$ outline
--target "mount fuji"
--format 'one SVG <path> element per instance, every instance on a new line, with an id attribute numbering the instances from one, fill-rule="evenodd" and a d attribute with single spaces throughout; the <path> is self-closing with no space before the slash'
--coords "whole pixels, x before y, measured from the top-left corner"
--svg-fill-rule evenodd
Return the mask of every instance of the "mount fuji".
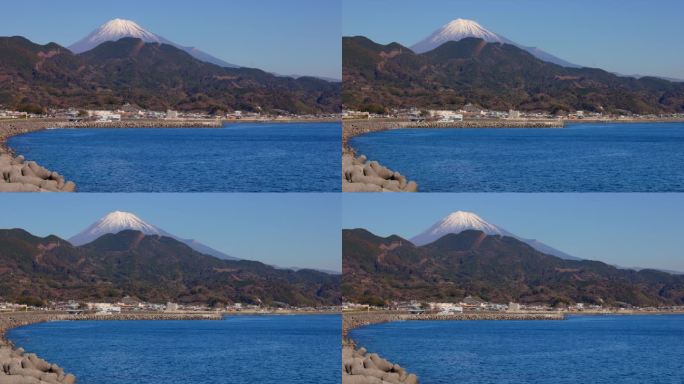
<path id="1" fill-rule="evenodd" d="M 581 67 L 554 56 L 535 47 L 527 47 L 514 42 L 483 27 L 475 21 L 460 18 L 451 21 L 433 32 L 431 35 L 410 47 L 415 53 L 421 54 L 432 50 L 449 41 L 458 41 L 470 37 L 478 38 L 488 42 L 507 44 L 513 45 L 526 51 L 541 60 L 566 67 L 578 68 Z"/>
<path id="2" fill-rule="evenodd" d="M 72 245 L 77 246 L 87 244 L 107 234 L 116 234 L 125 230 L 133 230 L 141 232 L 146 235 L 155 235 L 169 237 L 181 242 L 198 252 L 223 259 L 234 260 L 238 260 L 238 258 L 233 257 L 205 245 L 195 240 L 189 239 L 182 239 L 144 221 L 134 214 L 128 212 L 114 211 L 100 219 L 78 234 L 68 239 Z"/>
<path id="3" fill-rule="evenodd" d="M 76 54 L 82 53 L 90 50 L 105 42 L 112 41 L 117 41 L 123 38 L 130 37 L 140 39 L 147 43 L 151 43 L 168 44 L 184 51 L 199 60 L 224 67 L 235 68 L 240 67 L 224 61 L 193 47 L 187 47 L 170 41 L 143 28 L 134 21 L 117 18 L 109 21 L 99 27 L 84 38 L 68 47 L 69 50 Z"/>
<path id="4" fill-rule="evenodd" d="M 410 239 L 414 245 L 419 246 L 429 244 L 439 239 L 448 234 L 458 234 L 467 230 L 477 230 L 489 235 L 505 236 L 512 237 L 525 243 L 540 252 L 564 259 L 573 260 L 582 260 L 549 246 L 537 240 L 520 238 L 504 229 L 488 222 L 483 219 L 475 213 L 460 211 L 456 211 L 442 219 L 420 234 Z"/>

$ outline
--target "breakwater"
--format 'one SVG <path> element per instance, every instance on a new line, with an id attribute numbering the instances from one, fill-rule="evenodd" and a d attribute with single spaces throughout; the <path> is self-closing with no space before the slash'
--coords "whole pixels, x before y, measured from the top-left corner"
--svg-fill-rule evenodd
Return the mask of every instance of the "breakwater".
<path id="1" fill-rule="evenodd" d="M 77 186 L 74 182 L 65 180 L 64 176 L 55 171 L 51 171 L 32 161 L 28 161 L 21 155 L 14 154 L 6 145 L 6 140 L 13 136 L 47 129 L 60 128 L 218 128 L 224 126 L 221 120 L 129 120 L 105 122 L 95 121 L 74 122 L 52 119 L 30 119 L 28 120 L 8 120 L 0 121 L 0 192 L 39 192 L 43 191 L 58 192 L 74 192 Z"/>
<path id="2" fill-rule="evenodd" d="M 474 320 L 565 320 L 565 314 L 558 312 L 551 313 L 539 312 L 479 312 L 448 314 L 431 313 L 415 314 L 396 312 L 361 312 L 343 314 L 342 334 L 343 338 L 343 383 L 356 384 L 371 384 L 384 382 L 401 383 L 418 383 L 418 378 L 413 374 L 408 374 L 404 368 L 386 361 L 374 353 L 370 353 L 364 348 L 357 345 L 348 335 L 352 329 L 375 324 L 398 321 L 419 320 L 449 320 L 453 321 Z"/>
<path id="3" fill-rule="evenodd" d="M 52 321 L 107 320 L 219 320 L 223 317 L 218 313 L 159 313 L 143 312 L 139 313 L 105 314 L 92 313 L 74 314 L 47 311 L 41 312 L 14 312 L 0 313 L 0 384 L 41 384 L 45 383 L 56 384 L 71 384 L 76 382 L 76 377 L 72 374 L 65 373 L 63 369 L 55 364 L 51 364 L 41 359 L 34 354 L 26 352 L 21 348 L 17 348 L 5 339 L 5 333 L 10 329 L 37 323 Z"/>
<path id="4" fill-rule="evenodd" d="M 413 121 L 382 119 L 373 119 L 369 120 L 353 120 L 343 121 L 342 145 L 343 157 L 343 173 L 342 188 L 343 192 L 369 192 L 392 191 L 414 192 L 418 191 L 418 185 L 413 181 L 407 182 L 405 177 L 398 172 L 387 169 L 375 161 L 368 161 L 366 157 L 357 153 L 349 144 L 349 139 L 355 136 L 376 132 L 394 129 L 417 128 L 561 128 L 565 125 L 562 120 L 510 120 L 492 119 L 470 120 L 451 122 L 427 121 Z"/>

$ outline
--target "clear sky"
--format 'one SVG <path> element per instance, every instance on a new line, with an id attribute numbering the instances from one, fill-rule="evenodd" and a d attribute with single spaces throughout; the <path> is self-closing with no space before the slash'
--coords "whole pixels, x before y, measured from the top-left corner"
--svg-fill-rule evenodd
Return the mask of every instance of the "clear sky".
<path id="1" fill-rule="evenodd" d="M 55 42 L 66 47 L 79 40 L 110 19 L 118 18 L 131 19 L 150 31 L 181 45 L 194 46 L 227 62 L 243 66 L 255 67 L 285 75 L 296 74 L 341 78 L 341 5 L 339 1 L 301 0 L 259 0 L 251 1 L 229 0 L 127 0 L 105 1 L 81 0 L 56 1 L 52 0 L 35 0 L 31 1 L 3 1 L 0 11 L 0 36 L 22 35 L 37 43 Z"/>
<path id="2" fill-rule="evenodd" d="M 473 19 L 484 27 L 522 45 L 538 47 L 545 51 L 575 64 L 603 69 L 624 74 L 640 74 L 684 78 L 684 1 L 677 0 L 488 0 L 343 0 L 343 32 L 345 36 L 364 35 L 380 43 L 398 42 L 409 47 L 426 37 L 438 28 L 456 18 Z"/>
<path id="3" fill-rule="evenodd" d="M 286 267 L 302 267 L 341 271 L 341 242 L 340 227 L 341 219 L 341 194 L 269 194 L 265 193 L 245 194 L 236 193 L 226 194 L 13 194 L 5 193 L 0 196 L 0 228 L 22 228 L 38 236 L 53 234 L 63 238 L 68 238 L 78 233 L 108 213 L 115 210 L 133 212 L 143 220 L 181 238 L 196 239 L 202 243 L 235 257 L 260 261 L 268 264 Z"/>
<path id="4" fill-rule="evenodd" d="M 548 245 L 574 256 L 626 267 L 645 267 L 679 271 L 684 272 L 684 249 L 682 245 L 684 209 L 684 194 L 482 194 L 450 194 L 430 193 L 408 194 L 348 194 L 343 195 L 343 211 L 342 220 L 344 228 L 365 228 L 378 235 L 385 236 L 396 234 L 406 238 L 413 237 L 453 211 L 461 210 L 474 212 L 490 223 L 497 225 L 520 237 L 539 240 Z"/>

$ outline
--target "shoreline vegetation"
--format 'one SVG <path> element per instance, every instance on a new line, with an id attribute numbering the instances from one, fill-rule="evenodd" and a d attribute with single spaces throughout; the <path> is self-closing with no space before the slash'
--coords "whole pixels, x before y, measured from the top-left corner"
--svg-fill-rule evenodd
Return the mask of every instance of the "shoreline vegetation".
<path id="1" fill-rule="evenodd" d="M 30 119 L 22 120 L 14 119 L 0 120 L 0 192 L 75 192 L 78 186 L 72 181 L 68 181 L 56 171 L 51 171 L 41 166 L 35 162 L 26 160 L 23 155 L 14 153 L 6 144 L 7 139 L 13 136 L 50 129 L 71 128 L 203 128 L 222 128 L 224 124 L 237 123 L 280 123 L 284 124 L 293 123 L 337 122 L 338 120 L 320 118 L 322 119 L 275 119 L 271 120 L 255 119 L 228 120 L 214 119 L 144 119 L 113 121 L 90 121 L 74 122 L 62 119 Z"/>
<path id="2" fill-rule="evenodd" d="M 385 382 L 400 384 L 415 384 L 419 383 L 418 377 L 412 373 L 408 373 L 405 369 L 382 358 L 376 353 L 370 353 L 363 347 L 358 346 L 356 342 L 349 337 L 349 332 L 354 329 L 370 325 L 390 322 L 424 320 L 449 320 L 453 321 L 474 320 L 565 320 L 565 315 L 559 312 L 551 313 L 526 312 L 520 313 L 480 312 L 453 314 L 426 313 L 414 314 L 403 312 L 377 311 L 373 312 L 361 312 L 343 313 L 342 332 L 343 363 L 342 372 L 342 384 L 379 384 Z"/>
<path id="3" fill-rule="evenodd" d="M 221 320 L 222 314 L 218 313 L 133 313 L 111 314 L 104 315 L 100 314 L 71 314 L 63 312 L 43 311 L 34 311 L 30 312 L 14 312 L 0 313 L 0 384 L 72 384 L 76 382 L 76 378 L 73 374 L 67 373 L 58 365 L 49 363 L 32 353 L 28 353 L 21 347 L 15 347 L 13 343 L 6 339 L 6 332 L 11 329 L 38 323 L 56 321 L 112 320 Z"/>

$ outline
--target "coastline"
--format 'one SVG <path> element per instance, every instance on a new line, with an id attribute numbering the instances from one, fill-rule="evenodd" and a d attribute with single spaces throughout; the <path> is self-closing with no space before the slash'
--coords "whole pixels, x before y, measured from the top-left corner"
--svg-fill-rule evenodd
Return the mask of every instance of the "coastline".
<path id="1" fill-rule="evenodd" d="M 508 313 L 496 312 L 484 312 L 462 313 L 445 315 L 437 314 L 422 314 L 383 312 L 363 312 L 343 313 L 342 336 L 343 359 L 342 384 L 371 384 L 384 382 L 417 384 L 419 380 L 415 374 L 407 373 L 405 369 L 382 358 L 375 353 L 370 353 L 364 348 L 358 346 L 356 342 L 349 337 L 349 332 L 354 329 L 370 325 L 390 322 L 416 320 L 449 320 L 453 321 L 476 320 L 551 320 L 556 321 L 565 319 L 565 314 L 560 312 L 555 313 L 515 312 Z"/>
<path id="2" fill-rule="evenodd" d="M 216 128 L 224 125 L 220 120 L 210 121 L 178 120 L 127 120 L 115 122 L 73 122 L 57 119 L 29 119 L 27 120 L 0 120 L 0 192 L 75 192 L 78 186 L 72 181 L 68 181 L 56 171 L 49 170 L 32 161 L 27 161 L 23 155 L 14 153 L 7 145 L 6 140 L 12 136 L 56 128 L 182 128 Z"/>
<path id="3" fill-rule="evenodd" d="M 68 181 L 56 171 L 47 170 L 35 162 L 26 160 L 23 155 L 15 153 L 7 144 L 7 139 L 13 136 L 50 129 L 107 128 L 220 128 L 227 124 L 236 124 L 245 123 L 249 124 L 268 123 L 286 124 L 326 122 L 339 122 L 339 120 L 326 118 L 316 119 L 231 120 L 224 120 L 218 119 L 210 120 L 206 119 L 202 120 L 180 119 L 170 120 L 150 119 L 112 121 L 95 121 L 73 122 L 67 120 L 45 118 L 47 119 L 30 119 L 22 120 L 12 119 L 0 120 L 0 192 L 40 192 L 44 191 L 59 192 L 75 192 L 78 186 L 72 181 Z"/>
<path id="4" fill-rule="evenodd" d="M 342 192 L 418 192 L 418 184 L 414 181 L 408 181 L 405 176 L 396 171 L 391 170 L 381 165 L 376 161 L 368 161 L 365 155 L 360 154 L 349 144 L 349 140 L 353 137 L 370 133 L 396 129 L 418 128 L 562 128 L 564 124 L 563 120 L 512 120 L 490 119 L 457 121 L 453 122 L 425 121 L 420 122 L 397 119 L 372 119 L 368 120 L 343 120 L 342 147 Z"/>
<path id="5" fill-rule="evenodd" d="M 66 373 L 58 365 L 48 363 L 32 353 L 25 352 L 23 348 L 14 346 L 12 342 L 6 339 L 6 332 L 11 329 L 38 323 L 56 321 L 112 320 L 222 320 L 222 315 L 218 313 L 154 313 L 148 312 L 113 314 L 104 315 L 96 314 L 70 314 L 62 312 L 46 311 L 36 312 L 0 312 L 0 384 L 30 384 L 55 383 L 72 384 L 76 382 L 76 377 L 72 374 Z"/>

